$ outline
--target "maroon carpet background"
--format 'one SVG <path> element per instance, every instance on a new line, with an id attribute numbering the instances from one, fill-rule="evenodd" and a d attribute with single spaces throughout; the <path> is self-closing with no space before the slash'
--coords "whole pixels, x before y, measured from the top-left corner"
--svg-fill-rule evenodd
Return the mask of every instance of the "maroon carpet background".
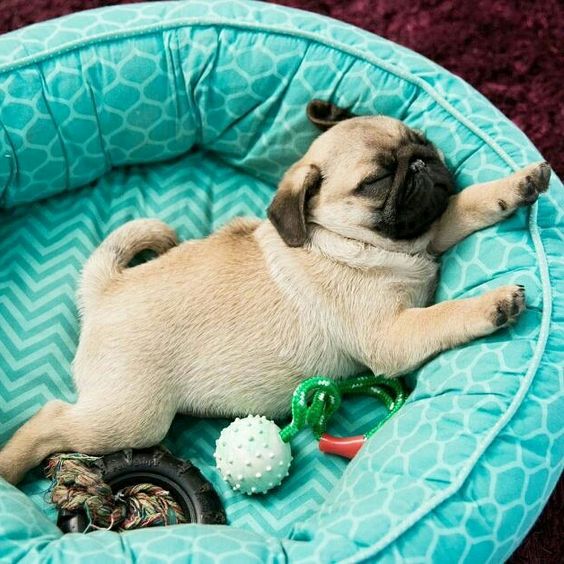
<path id="1" fill-rule="evenodd" d="M 351 23 L 415 50 L 462 77 L 487 97 L 531 138 L 560 177 L 564 177 L 564 108 L 562 91 L 564 86 L 564 2 L 557 0 L 275 0 L 276 3 L 317 12 Z M 564 504 L 564 483 L 562 479 L 543 514 L 523 544 L 511 559 L 511 564 L 522 563 L 555 564 L 564 561 L 564 535 L 560 520 Z M 116 4 L 132 3 L 139 0 L 0 0 L 0 34 L 29 24 L 80 10 Z"/>

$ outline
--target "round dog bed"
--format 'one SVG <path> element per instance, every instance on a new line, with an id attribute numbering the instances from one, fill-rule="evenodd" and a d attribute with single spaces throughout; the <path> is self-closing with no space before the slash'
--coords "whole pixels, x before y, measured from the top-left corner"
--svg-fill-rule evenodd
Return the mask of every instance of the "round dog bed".
<path id="1" fill-rule="evenodd" d="M 326 99 L 360 114 L 384 113 L 422 130 L 442 149 L 460 187 L 496 178 L 542 158 L 523 134 L 466 83 L 413 52 L 347 25 L 298 11 L 240 0 L 149 3 L 84 12 L 0 37 L 0 444 L 49 399 L 74 400 L 70 368 L 79 332 L 74 293 L 81 265 L 103 238 L 121 223 L 139 217 L 159 217 L 175 227 L 183 239 L 206 236 L 235 215 L 262 216 L 284 169 L 300 157 L 317 133 L 304 114 L 311 98 Z M 522 210 L 506 222 L 473 235 L 444 256 L 437 301 L 476 294 L 504 283 L 522 283 L 527 289 L 527 309 L 516 326 L 440 355 L 413 375 L 414 390 L 404 408 L 370 440 L 351 463 L 319 453 L 315 441 L 304 432 L 294 444 L 295 463 L 289 479 L 275 492 L 253 499 L 230 491 L 213 466 L 213 444 L 226 422 L 177 417 L 165 444 L 173 453 L 192 460 L 221 493 L 230 526 L 183 525 L 118 534 L 107 531 L 63 536 L 54 523 L 54 511 L 45 501 L 48 484 L 37 469 L 18 489 L 0 480 L 0 559 L 7 562 L 44 560 L 119 561 L 135 560 L 254 561 L 501 561 L 515 549 L 541 511 L 562 470 L 564 312 L 563 279 L 564 187 L 555 177 L 548 192 L 532 209 Z M 372 400 L 350 400 L 333 422 L 335 434 L 351 435 L 363 433 L 379 415 Z"/>

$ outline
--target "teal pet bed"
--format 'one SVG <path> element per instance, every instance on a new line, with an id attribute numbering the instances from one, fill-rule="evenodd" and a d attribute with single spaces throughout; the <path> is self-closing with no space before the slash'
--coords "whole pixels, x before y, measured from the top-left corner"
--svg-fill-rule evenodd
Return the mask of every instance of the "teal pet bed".
<path id="1" fill-rule="evenodd" d="M 327 99 L 358 114 L 383 113 L 422 130 L 442 149 L 460 188 L 503 176 L 542 157 L 520 131 L 466 83 L 417 54 L 338 21 L 275 6 L 239 0 L 147 3 L 87 11 L 0 37 L 0 445 L 49 399 L 74 400 L 70 367 L 79 332 L 74 294 L 81 265 L 104 237 L 121 224 L 137 217 L 158 217 L 175 227 L 183 239 L 204 237 L 235 216 L 263 216 L 283 171 L 301 156 L 317 133 L 304 114 L 311 98 Z M 564 267 L 564 187 L 554 176 L 549 191 L 530 209 L 522 209 L 509 220 L 472 236 L 444 255 L 436 301 L 473 295 L 506 283 L 525 284 L 528 308 L 514 327 L 440 355 L 412 375 L 413 391 L 404 407 L 369 440 L 352 462 L 320 453 L 312 436 L 303 431 L 293 445 L 295 459 L 290 477 L 274 492 L 251 498 L 231 491 L 218 475 L 213 462 L 214 443 L 227 421 L 176 418 L 165 444 L 175 454 L 193 461 L 221 494 L 229 526 L 188 524 L 119 533 L 101 530 L 86 534 L 62 534 L 55 524 L 55 510 L 45 501 L 49 483 L 37 469 L 17 489 L 0 480 L 0 562 L 259 561 L 498 562 L 510 556 L 537 518 L 563 469 Z M 330 425 L 336 435 L 362 434 L 382 415 L 372 399 L 348 400 Z"/>

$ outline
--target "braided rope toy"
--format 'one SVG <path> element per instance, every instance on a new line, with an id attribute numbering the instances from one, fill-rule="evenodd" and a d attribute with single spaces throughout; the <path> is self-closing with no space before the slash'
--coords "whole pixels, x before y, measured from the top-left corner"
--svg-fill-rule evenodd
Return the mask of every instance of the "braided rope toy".
<path id="1" fill-rule="evenodd" d="M 406 400 L 406 393 L 400 381 L 372 375 L 366 375 L 339 381 L 323 377 L 313 377 L 302 382 L 294 392 L 291 405 L 292 421 L 282 429 L 265 417 L 251 415 L 243 419 L 238 418 L 222 431 L 216 443 L 215 457 L 218 469 L 225 480 L 237 491 L 248 494 L 264 493 L 279 485 L 288 474 L 292 459 L 290 442 L 306 425 L 311 428 L 321 451 L 339 455 L 350 459 L 354 457 L 365 441 L 380 429 L 385 422 L 397 412 Z M 381 401 L 389 412 L 373 428 L 363 435 L 341 438 L 326 434 L 327 423 L 340 406 L 344 395 L 369 395 Z"/>
<path id="2" fill-rule="evenodd" d="M 51 501 L 60 509 L 74 514 L 79 511 L 85 511 L 88 522 L 86 532 L 91 529 L 111 529 L 120 531 L 160 525 L 168 525 L 188 522 L 181 507 L 164 488 L 148 483 L 142 483 L 126 487 L 114 493 L 110 485 L 105 482 L 95 463 L 101 458 L 77 453 L 52 455 L 47 461 L 46 475 L 53 480 L 50 490 Z"/>

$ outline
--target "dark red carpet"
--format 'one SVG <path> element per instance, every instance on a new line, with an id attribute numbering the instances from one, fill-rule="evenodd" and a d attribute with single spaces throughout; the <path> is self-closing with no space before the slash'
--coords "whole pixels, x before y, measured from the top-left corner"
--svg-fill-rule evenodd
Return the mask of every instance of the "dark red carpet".
<path id="1" fill-rule="evenodd" d="M 313 11 L 346 21 L 395 41 L 421 53 L 462 77 L 484 94 L 531 138 L 560 177 L 564 177 L 564 108 L 562 91 L 564 83 L 564 2 L 558 0 L 274 0 L 278 3 Z M 512 563 L 560 564 L 564 557 L 564 541 L 560 518 L 564 502 L 564 482 L 561 481 L 543 514 L 523 544 L 511 559 Z M 136 0 L 0 0 L 0 34 L 28 24 L 80 10 L 108 5 L 130 3 Z"/>

